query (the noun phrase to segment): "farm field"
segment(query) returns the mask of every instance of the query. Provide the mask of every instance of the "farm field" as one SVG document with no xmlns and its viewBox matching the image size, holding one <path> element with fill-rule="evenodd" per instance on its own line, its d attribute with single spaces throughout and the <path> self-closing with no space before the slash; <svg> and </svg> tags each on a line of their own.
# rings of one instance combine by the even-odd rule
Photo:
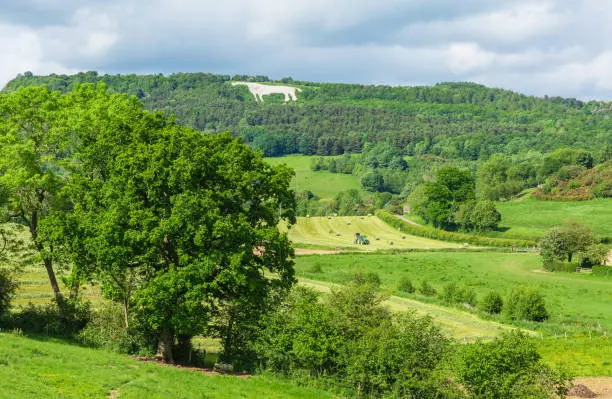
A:
<svg viewBox="0 0 612 399">
<path fill-rule="evenodd" d="M 311 246 L 329 249 L 338 248 L 354 250 L 372 251 L 390 249 L 425 249 L 458 248 L 459 244 L 446 242 L 408 235 L 404 235 L 375 216 L 341 216 L 332 218 L 324 217 L 299 217 L 296 224 L 289 231 L 289 237 L 296 247 Z M 358 245 L 354 243 L 354 236 L 357 232 L 368 237 L 370 245 Z M 380 239 L 376 240 L 377 235 Z"/>
<path fill-rule="evenodd" d="M 0 332 L 0 367 L 2 375 L 0 379 L 0 392 L 14 399 L 27 398 L 63 398 L 67 397 L 82 398 L 177 398 L 321 398 L 334 397 L 326 392 L 297 386 L 290 382 L 269 376 L 252 376 L 245 378 L 206 374 L 199 370 L 182 369 L 162 366 L 155 363 L 137 361 L 125 356 L 101 350 L 80 347 L 58 340 L 41 340 Z"/>
<path fill-rule="evenodd" d="M 521 200 L 495 203 L 502 216 L 501 228 L 509 228 L 503 232 L 496 232 L 489 235 L 513 238 L 535 238 L 543 236 L 548 229 L 561 224 L 567 220 L 575 220 L 593 228 L 597 236 L 612 237 L 612 199 L 599 199 L 584 201 L 546 201 L 528 198 Z"/>
<path fill-rule="evenodd" d="M 582 327 L 601 328 L 612 334 L 612 279 L 585 274 L 551 273 L 541 271 L 539 255 L 532 254 L 500 253 L 486 252 L 415 252 L 411 253 L 391 255 L 381 254 L 345 254 L 321 256 L 315 255 L 298 257 L 296 261 L 296 273 L 300 277 L 343 284 L 349 274 L 357 271 L 378 273 L 384 289 L 394 290 L 398 281 L 404 277 L 410 279 L 414 285 L 419 285 L 422 280 L 426 280 L 440 291 L 446 283 L 452 282 L 472 288 L 480 298 L 492 290 L 504 294 L 515 286 L 527 286 L 536 288 L 544 295 L 551 319 L 539 326 L 544 331 L 582 330 Z M 322 272 L 313 272 L 319 267 L 313 268 L 314 264 L 320 264 Z M 415 299 L 427 300 L 415 294 L 407 297 Z"/>
<path fill-rule="evenodd" d="M 359 178 L 353 175 L 332 173 L 325 171 L 312 171 L 310 167 L 311 161 L 314 157 L 301 155 L 289 155 L 282 157 L 266 158 L 267 162 L 274 165 L 282 164 L 286 164 L 295 170 L 295 176 L 292 182 L 292 188 L 297 191 L 308 190 L 323 199 L 333 199 L 339 192 L 353 189 L 358 189 L 363 197 L 369 197 L 369 194 L 361 189 Z"/>
</svg>

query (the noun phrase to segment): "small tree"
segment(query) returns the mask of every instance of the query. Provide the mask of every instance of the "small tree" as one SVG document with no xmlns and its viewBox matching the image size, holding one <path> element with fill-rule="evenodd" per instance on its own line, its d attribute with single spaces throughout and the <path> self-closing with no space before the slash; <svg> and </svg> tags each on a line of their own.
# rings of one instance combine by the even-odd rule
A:
<svg viewBox="0 0 612 399">
<path fill-rule="evenodd" d="M 586 251 L 592 245 L 597 243 L 597 239 L 593 236 L 593 230 L 577 222 L 568 222 L 561 227 L 553 228 L 547 232 L 540 242 L 541 254 L 545 265 L 549 264 L 556 260 L 572 262 L 575 254 Z"/>
<path fill-rule="evenodd" d="M 528 337 L 520 332 L 513 331 L 505 334 L 491 342 L 486 343 L 482 342 L 466 345 L 459 351 L 456 374 L 458 382 L 462 384 L 469 393 L 475 397 L 508 399 L 517 398 L 551 398 L 564 397 L 567 392 L 571 380 L 568 375 L 550 367 L 541 361 L 541 357 Z"/>
<path fill-rule="evenodd" d="M 480 304 L 480 308 L 484 311 L 491 314 L 498 314 L 502 312 L 503 306 L 503 301 L 502 296 L 495 292 L 491 292 L 485 296 L 482 300 Z"/>
<path fill-rule="evenodd" d="M 10 303 L 17 288 L 17 284 L 12 277 L 8 270 L 4 269 L 0 269 L 0 315 L 4 314 L 10 307 Z"/>
<path fill-rule="evenodd" d="M 481 200 L 476 203 L 473 210 L 470 215 L 470 223 L 476 230 L 481 231 L 492 230 L 497 228 L 501 220 L 501 215 L 491 200 Z"/>
<path fill-rule="evenodd" d="M 531 289 L 516 289 L 511 291 L 505 302 L 504 313 L 510 320 L 521 320 L 541 322 L 548 318 L 548 314 L 543 297 L 538 291 Z"/>
<path fill-rule="evenodd" d="M 604 263 L 608 256 L 609 250 L 608 246 L 601 244 L 592 244 L 587 247 L 579 253 L 580 259 L 580 265 L 583 267 L 592 267 L 596 265 L 600 265 Z"/>
</svg>

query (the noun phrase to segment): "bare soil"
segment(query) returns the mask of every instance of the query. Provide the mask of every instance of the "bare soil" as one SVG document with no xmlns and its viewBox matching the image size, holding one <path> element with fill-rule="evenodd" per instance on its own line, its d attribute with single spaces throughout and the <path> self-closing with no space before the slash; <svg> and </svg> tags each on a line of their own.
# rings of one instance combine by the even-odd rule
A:
<svg viewBox="0 0 612 399">
<path fill-rule="evenodd" d="M 570 391 L 568 398 L 583 398 L 594 397 L 604 399 L 612 399 L 612 377 L 581 377 L 574 380 L 574 389 Z M 597 396 L 589 396 L 589 390 Z"/>
</svg>

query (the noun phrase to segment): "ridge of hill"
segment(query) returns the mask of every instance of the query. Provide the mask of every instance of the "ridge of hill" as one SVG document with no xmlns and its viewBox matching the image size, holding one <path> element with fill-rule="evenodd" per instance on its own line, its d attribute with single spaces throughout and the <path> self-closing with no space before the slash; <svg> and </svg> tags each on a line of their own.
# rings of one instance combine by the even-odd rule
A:
<svg viewBox="0 0 612 399">
<path fill-rule="evenodd" d="M 451 158 L 475 160 L 497 152 L 513 153 L 532 150 L 546 152 L 567 146 L 596 150 L 607 143 L 607 134 L 612 128 L 610 103 L 594 101 L 585 102 L 557 97 L 540 98 L 466 82 L 442 83 L 432 86 L 384 86 L 304 82 L 287 78 L 274 82 L 263 76 L 235 76 L 200 73 L 178 73 L 170 75 L 99 75 L 94 71 L 72 75 L 36 76 L 28 72 L 20 75 L 7 84 L 2 92 L 10 92 L 27 85 L 44 85 L 54 90 L 69 91 L 75 84 L 104 82 L 110 91 L 135 95 L 150 109 L 176 115 L 179 122 L 207 132 L 230 131 L 271 156 L 299 153 L 307 155 L 335 155 L 347 152 L 361 152 L 366 143 L 388 142 L 408 155 L 431 154 Z M 285 104 L 283 94 L 267 95 L 265 103 L 257 102 L 245 85 L 231 85 L 232 81 L 275 83 L 299 88 L 298 99 Z"/>
</svg>

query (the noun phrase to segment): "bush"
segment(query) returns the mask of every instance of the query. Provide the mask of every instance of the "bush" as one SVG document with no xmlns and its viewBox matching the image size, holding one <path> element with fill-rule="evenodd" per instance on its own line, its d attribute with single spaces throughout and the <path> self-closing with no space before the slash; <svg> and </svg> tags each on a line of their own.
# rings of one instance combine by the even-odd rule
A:
<svg viewBox="0 0 612 399">
<path fill-rule="evenodd" d="M 18 285 L 17 285 L 9 271 L 4 269 L 0 269 L 0 315 L 1 315 L 8 311 L 10 307 L 10 304 Z"/>
<path fill-rule="evenodd" d="M 405 277 L 402 277 L 399 282 L 397 287 L 398 291 L 407 293 L 411 294 L 415 292 L 415 288 L 412 283 L 411 280 Z"/>
<path fill-rule="evenodd" d="M 542 296 L 539 292 L 532 289 L 516 289 L 511 291 L 505 302 L 504 313 L 510 320 L 521 320 L 541 322 L 548 318 L 548 313 L 546 309 L 544 300 Z"/>
<path fill-rule="evenodd" d="M 44 305 L 34 305 L 30 303 L 18 313 L 12 315 L 10 321 L 11 328 L 19 329 L 27 333 L 42 334 L 66 337 L 71 337 L 77 334 L 86 326 L 90 319 L 91 315 L 90 303 L 77 300 L 67 300 L 64 305 L 64 317 L 60 317 L 58 307 L 56 303 L 52 303 Z"/>
<path fill-rule="evenodd" d="M 423 280 L 418 290 L 420 294 L 427 296 L 432 296 L 436 295 L 437 291 L 425 280 Z"/>
<path fill-rule="evenodd" d="M 592 267 L 592 274 L 595 275 L 599 276 L 612 277 L 612 266 L 604 266 L 598 265 Z"/>
<path fill-rule="evenodd" d="M 576 272 L 576 268 L 580 266 L 578 263 L 558 261 L 559 260 L 551 260 L 543 263 L 544 269 L 551 272 L 555 271 L 566 272 Z"/>
<path fill-rule="evenodd" d="M 359 271 L 351 273 L 348 277 L 348 282 L 357 285 L 368 284 L 376 287 L 380 287 L 381 283 L 380 277 L 377 273 L 373 272 L 369 272 L 365 273 Z"/>
<path fill-rule="evenodd" d="M 154 343 L 155 339 L 150 339 L 144 334 L 133 324 L 136 320 L 131 320 L 131 328 L 126 328 L 123 312 L 120 305 L 113 303 L 107 303 L 100 308 L 93 312 L 89 321 L 83 330 L 78 334 L 77 339 L 85 345 L 102 348 L 117 352 L 144 355 L 151 355 L 155 353 Z"/>
<path fill-rule="evenodd" d="M 463 346 L 458 353 L 456 373 L 457 379 L 469 393 L 471 397 L 486 398 L 550 398 L 565 397 L 571 380 L 568 375 L 544 364 L 535 346 L 526 335 L 516 331 L 505 334 L 491 342 L 486 343 L 480 342 Z"/>
<path fill-rule="evenodd" d="M 440 296 L 443 301 L 448 304 L 465 303 L 474 306 L 476 305 L 476 295 L 474 291 L 466 287 L 459 287 L 456 283 L 452 282 L 445 286 Z"/>
<path fill-rule="evenodd" d="M 500 294 L 494 292 L 490 292 L 483 298 L 480 304 L 480 309 L 490 314 L 498 314 L 502 312 L 503 306 L 503 300 Z"/>
</svg>

